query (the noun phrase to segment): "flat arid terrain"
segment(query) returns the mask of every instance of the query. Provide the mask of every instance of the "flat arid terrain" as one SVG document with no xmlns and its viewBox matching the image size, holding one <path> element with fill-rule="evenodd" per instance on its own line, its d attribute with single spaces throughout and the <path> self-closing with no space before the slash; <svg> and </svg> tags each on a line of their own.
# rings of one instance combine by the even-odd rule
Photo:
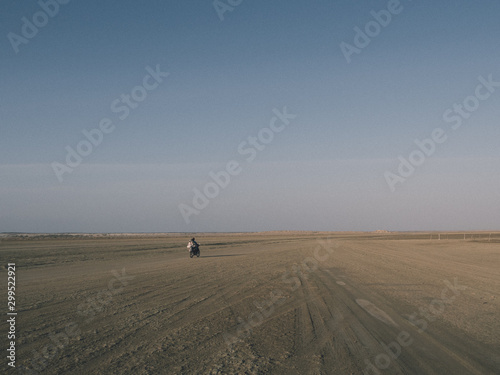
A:
<svg viewBox="0 0 500 375">
<path fill-rule="evenodd" d="M 427 233 L 370 233 L 266 232 L 241 234 L 196 234 L 202 257 L 190 259 L 186 247 L 190 234 L 146 235 L 85 235 L 4 236 L 0 242 L 1 276 L 4 286 L 3 305 L 6 312 L 7 262 L 16 264 L 16 370 L 8 366 L 9 360 L 3 355 L 2 368 L 5 373 L 42 374 L 500 374 L 500 233 L 474 233 L 433 234 Z M 2 326 L 2 352 L 6 354 L 9 343 L 6 337 L 9 327 L 4 315 Z"/>
</svg>

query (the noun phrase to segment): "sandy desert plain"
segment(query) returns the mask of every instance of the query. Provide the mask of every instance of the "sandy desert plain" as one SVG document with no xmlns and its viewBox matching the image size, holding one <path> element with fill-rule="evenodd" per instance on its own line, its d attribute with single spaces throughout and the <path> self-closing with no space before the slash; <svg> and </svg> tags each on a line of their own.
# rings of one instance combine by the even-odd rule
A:
<svg viewBox="0 0 500 375">
<path fill-rule="evenodd" d="M 466 233 L 442 233 L 411 233 L 265 232 L 236 234 L 196 234 L 202 257 L 190 259 L 185 246 L 192 234 L 90 235 L 3 235 L 0 246 L 3 311 L 7 310 L 7 263 L 16 263 L 16 368 L 10 368 L 6 357 L 8 324 L 5 315 L 2 324 L 2 373 L 10 374 L 378 374 L 500 374 L 500 233 Z"/>
</svg>

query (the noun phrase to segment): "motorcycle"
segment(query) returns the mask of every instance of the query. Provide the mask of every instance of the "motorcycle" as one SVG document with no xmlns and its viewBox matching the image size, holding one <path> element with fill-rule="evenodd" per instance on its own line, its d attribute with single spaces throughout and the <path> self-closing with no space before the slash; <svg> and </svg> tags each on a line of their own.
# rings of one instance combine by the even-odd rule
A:
<svg viewBox="0 0 500 375">
<path fill-rule="evenodd" d="M 200 252 L 199 247 L 194 247 L 196 248 L 191 248 L 189 251 L 190 258 L 191 258 L 195 257 L 193 256 L 200 257 Z"/>
</svg>

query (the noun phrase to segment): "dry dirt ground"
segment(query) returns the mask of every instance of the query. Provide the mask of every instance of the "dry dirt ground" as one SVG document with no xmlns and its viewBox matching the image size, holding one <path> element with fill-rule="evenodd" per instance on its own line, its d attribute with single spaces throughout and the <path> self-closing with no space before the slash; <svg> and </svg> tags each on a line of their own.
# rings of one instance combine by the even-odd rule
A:
<svg viewBox="0 0 500 375">
<path fill-rule="evenodd" d="M 16 369 L 8 368 L 6 356 L 8 326 L 4 315 L 2 322 L 2 369 L 5 373 L 52 374 L 500 374 L 500 235 L 455 235 L 419 234 L 364 234 L 348 233 L 270 232 L 250 234 L 197 234 L 202 257 L 190 259 L 185 248 L 190 235 L 84 237 L 80 236 L 4 237 L 0 243 L 1 277 L 4 287 L 2 307 L 6 311 L 7 272 L 4 266 L 9 262 L 16 263 Z"/>
</svg>

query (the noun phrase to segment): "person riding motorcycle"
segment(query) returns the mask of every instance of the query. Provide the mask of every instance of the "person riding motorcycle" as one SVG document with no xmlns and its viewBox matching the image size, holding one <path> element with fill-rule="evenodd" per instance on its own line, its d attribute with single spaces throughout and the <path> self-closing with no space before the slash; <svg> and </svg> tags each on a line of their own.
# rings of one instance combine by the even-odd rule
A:
<svg viewBox="0 0 500 375">
<path fill-rule="evenodd" d="M 195 240 L 194 236 L 188 243 L 187 246 L 189 252 L 197 253 L 196 252 L 198 251 L 199 245 Z"/>
</svg>

